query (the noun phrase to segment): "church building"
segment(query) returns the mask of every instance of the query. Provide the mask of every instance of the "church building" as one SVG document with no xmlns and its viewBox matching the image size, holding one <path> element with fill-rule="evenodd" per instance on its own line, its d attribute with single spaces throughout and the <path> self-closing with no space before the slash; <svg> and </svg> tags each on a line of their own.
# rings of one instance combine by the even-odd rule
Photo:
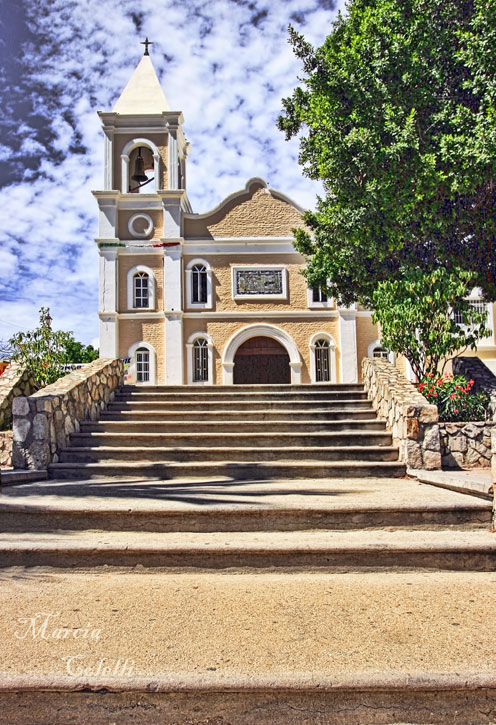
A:
<svg viewBox="0 0 496 725">
<path fill-rule="evenodd" d="M 302 272 L 306 262 L 293 246 L 292 228 L 302 225 L 302 208 L 290 196 L 269 187 L 262 178 L 253 178 L 210 211 L 194 214 L 187 195 L 187 158 L 191 147 L 184 136 L 182 112 L 170 110 L 147 50 L 112 111 L 99 113 L 104 129 L 104 189 L 94 192 L 99 208 L 98 244 L 100 261 L 99 284 L 100 356 L 130 358 L 129 381 L 139 384 L 196 385 L 335 383 L 359 383 L 362 358 L 384 355 L 368 309 L 340 307 L 319 290 L 307 288 Z"/>
</svg>

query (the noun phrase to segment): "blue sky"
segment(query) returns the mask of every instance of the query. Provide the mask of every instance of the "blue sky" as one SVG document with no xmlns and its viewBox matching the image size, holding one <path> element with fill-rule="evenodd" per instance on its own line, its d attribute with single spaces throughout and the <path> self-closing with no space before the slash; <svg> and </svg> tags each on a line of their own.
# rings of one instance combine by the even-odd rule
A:
<svg viewBox="0 0 496 725">
<path fill-rule="evenodd" d="M 83 0 L 1 0 L 0 29 L 0 90 L 1 98 L 0 137 L 2 201 L 0 211 L 0 340 L 5 340 L 17 330 L 35 327 L 40 305 L 50 306 L 56 328 L 73 331 L 79 341 L 96 343 L 98 331 L 97 304 L 98 260 L 95 242 L 97 207 L 90 190 L 102 188 L 103 140 L 97 110 L 110 110 L 141 58 L 145 34 L 154 42 L 150 54 L 172 109 L 184 111 L 184 129 L 192 147 L 188 167 L 188 194 L 195 212 L 206 211 L 253 176 L 260 176 L 304 206 L 313 207 L 319 185 L 303 177 L 297 161 L 298 142 L 286 142 L 275 124 L 281 109 L 281 98 L 290 94 L 303 70 L 287 42 L 287 27 L 290 22 L 313 44 L 321 45 L 343 0 Z"/>
</svg>

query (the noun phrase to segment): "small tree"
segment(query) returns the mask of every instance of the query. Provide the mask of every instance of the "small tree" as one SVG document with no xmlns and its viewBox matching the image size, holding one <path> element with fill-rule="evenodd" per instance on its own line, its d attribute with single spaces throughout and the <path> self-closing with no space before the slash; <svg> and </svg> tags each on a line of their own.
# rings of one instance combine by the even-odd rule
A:
<svg viewBox="0 0 496 725">
<path fill-rule="evenodd" d="M 373 321 L 381 324 L 381 343 L 387 349 L 406 357 L 419 380 L 432 373 L 442 372 L 448 360 L 461 354 L 468 348 L 475 349 L 479 340 L 492 334 L 486 326 L 487 312 L 480 312 L 465 298 L 473 286 L 473 274 L 460 270 L 456 273 L 441 268 L 428 274 L 418 269 L 408 271 L 398 278 L 379 283 L 373 295 Z M 464 321 L 459 325 L 457 319 Z"/>
<path fill-rule="evenodd" d="M 52 383 L 65 374 L 63 366 L 66 362 L 68 345 L 73 338 L 71 333 L 52 330 L 52 320 L 49 309 L 42 306 L 39 312 L 40 316 L 39 327 L 29 332 L 20 332 L 16 334 L 9 340 L 9 344 L 15 349 L 11 359 L 22 364 L 32 376 L 36 385 L 41 388 Z"/>
</svg>

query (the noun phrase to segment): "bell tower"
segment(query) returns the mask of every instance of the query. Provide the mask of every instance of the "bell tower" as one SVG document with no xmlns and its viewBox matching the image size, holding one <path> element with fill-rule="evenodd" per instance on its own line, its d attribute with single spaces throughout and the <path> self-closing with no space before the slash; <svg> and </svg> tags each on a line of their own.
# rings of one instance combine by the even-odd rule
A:
<svg viewBox="0 0 496 725">
<path fill-rule="evenodd" d="M 182 340 L 182 218 L 184 212 L 192 212 L 186 191 L 186 160 L 189 148 L 182 129 L 183 117 L 181 111 L 171 111 L 148 53 L 148 38 L 145 42 L 145 53 L 111 112 L 99 112 L 104 132 L 104 189 L 93 192 L 99 207 L 99 229 L 96 241 L 100 259 L 99 282 L 100 357 L 133 357 L 133 350 L 149 350 L 148 378 L 137 382 L 179 384 L 183 383 Z M 133 269 L 141 275 L 137 297 Z"/>
</svg>

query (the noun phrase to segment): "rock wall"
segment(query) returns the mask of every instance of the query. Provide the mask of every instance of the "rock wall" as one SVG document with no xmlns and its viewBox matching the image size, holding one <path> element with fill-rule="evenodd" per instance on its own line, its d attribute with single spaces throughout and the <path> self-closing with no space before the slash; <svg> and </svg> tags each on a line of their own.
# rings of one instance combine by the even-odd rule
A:
<svg viewBox="0 0 496 725">
<path fill-rule="evenodd" d="M 115 389 L 123 383 L 124 364 L 121 360 L 107 359 L 99 359 L 78 369 L 32 395 L 28 397 L 16 397 L 13 404 L 13 451 L 12 456 L 14 468 L 45 469 L 50 462 L 57 462 L 60 449 L 69 445 L 71 432 L 79 431 L 81 421 L 98 419 L 100 413 L 113 398 Z"/>
<path fill-rule="evenodd" d="M 473 390 L 485 392 L 489 396 L 490 402 L 490 416 L 492 420 L 496 420 L 496 377 L 488 367 L 477 357 L 464 357 L 457 357 L 452 360 L 452 368 L 454 374 L 464 375 L 467 379 L 473 379 L 475 383 Z"/>
<path fill-rule="evenodd" d="M 12 465 L 12 441 L 13 435 L 12 431 L 4 431 L 0 433 L 0 468 L 10 468 Z"/>
<path fill-rule="evenodd" d="M 491 439 L 492 431 L 496 428 L 496 424 L 491 422 L 451 422 L 453 423 L 443 422 L 440 426 L 442 464 L 444 468 L 468 469 L 478 467 L 491 467 Z"/>
<path fill-rule="evenodd" d="M 409 468 L 435 470 L 441 468 L 441 451 L 439 421 L 437 407 L 429 404 L 413 385 L 390 363 L 385 359 L 365 358 L 362 363 L 363 382 L 368 396 L 379 416 L 385 419 L 393 438 L 393 443 L 399 447 L 401 459 Z"/>
<path fill-rule="evenodd" d="M 11 362 L 0 377 L 0 431 L 11 429 L 12 421 L 12 403 L 14 398 L 18 396 L 29 396 L 37 389 L 30 375 L 17 363 Z"/>
</svg>

